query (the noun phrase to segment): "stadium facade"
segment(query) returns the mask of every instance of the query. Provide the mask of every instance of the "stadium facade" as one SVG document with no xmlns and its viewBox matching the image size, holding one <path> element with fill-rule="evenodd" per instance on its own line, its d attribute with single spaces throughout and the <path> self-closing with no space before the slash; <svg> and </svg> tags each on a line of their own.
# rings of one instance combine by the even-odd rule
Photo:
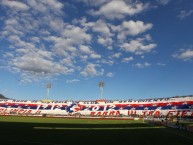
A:
<svg viewBox="0 0 193 145">
<path fill-rule="evenodd" d="M 186 96 L 178 96 L 166 98 L 145 99 L 137 100 L 107 100 L 85 101 L 54 101 L 22 100 L 0 99 L 0 115 L 20 115 L 47 116 L 73 116 L 78 117 L 82 116 L 93 117 L 122 117 L 149 116 L 158 117 L 162 116 L 189 117 L 193 117 L 193 95 Z"/>
</svg>

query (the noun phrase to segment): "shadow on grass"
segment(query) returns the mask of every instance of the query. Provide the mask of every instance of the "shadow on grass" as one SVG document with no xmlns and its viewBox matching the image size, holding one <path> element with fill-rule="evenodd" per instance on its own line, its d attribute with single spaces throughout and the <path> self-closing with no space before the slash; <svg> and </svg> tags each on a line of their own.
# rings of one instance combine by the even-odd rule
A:
<svg viewBox="0 0 193 145">
<path fill-rule="evenodd" d="M 141 144 L 150 145 L 192 145 L 193 139 L 193 135 L 189 133 L 169 128 L 165 128 L 161 126 L 150 126 L 144 123 L 128 124 L 68 124 L 46 123 L 22 123 L 4 122 L 0 122 L 0 141 L 2 145 L 11 144 L 20 144 L 30 145 L 34 144 L 39 145 L 61 145 L 66 144 L 64 145 L 85 144 L 116 144 L 139 145 L 143 145 Z"/>
</svg>

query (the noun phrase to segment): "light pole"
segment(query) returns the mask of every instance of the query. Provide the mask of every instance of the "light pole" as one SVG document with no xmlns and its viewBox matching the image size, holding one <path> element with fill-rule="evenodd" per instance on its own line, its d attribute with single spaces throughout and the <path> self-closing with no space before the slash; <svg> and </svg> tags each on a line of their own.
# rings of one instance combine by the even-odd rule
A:
<svg viewBox="0 0 193 145">
<path fill-rule="evenodd" d="M 47 101 L 48 99 L 51 87 L 51 83 L 47 83 L 46 87 L 47 89 L 47 96 L 46 94 L 47 97 Z"/>
<path fill-rule="evenodd" d="M 100 81 L 98 85 L 100 89 L 101 93 L 101 97 L 100 95 L 102 101 L 103 90 L 105 83 L 102 81 Z"/>
</svg>

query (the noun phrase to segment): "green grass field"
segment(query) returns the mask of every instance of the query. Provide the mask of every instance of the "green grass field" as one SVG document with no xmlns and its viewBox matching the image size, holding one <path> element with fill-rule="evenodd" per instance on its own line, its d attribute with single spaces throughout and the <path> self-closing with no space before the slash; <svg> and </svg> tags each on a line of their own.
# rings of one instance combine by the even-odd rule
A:
<svg viewBox="0 0 193 145">
<path fill-rule="evenodd" d="M 11 144 L 20 144 L 30 145 L 34 144 L 39 145 L 60 145 L 89 144 L 93 145 L 98 144 L 116 144 L 139 145 L 193 145 L 193 133 L 171 128 L 167 128 L 163 126 L 153 126 L 143 122 L 144 121 L 124 120 L 116 120 L 98 119 L 94 119 L 56 118 L 34 117 L 0 116 L 0 142 L 2 145 Z"/>
</svg>

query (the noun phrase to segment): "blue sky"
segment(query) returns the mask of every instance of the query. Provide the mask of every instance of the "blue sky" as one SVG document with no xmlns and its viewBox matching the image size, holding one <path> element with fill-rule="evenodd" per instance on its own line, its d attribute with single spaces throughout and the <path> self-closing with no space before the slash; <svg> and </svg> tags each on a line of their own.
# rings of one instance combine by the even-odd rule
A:
<svg viewBox="0 0 193 145">
<path fill-rule="evenodd" d="M 8 97 L 16 99 L 28 99 L 32 100 L 48 98 L 54 100 L 95 100 L 101 98 L 101 90 L 97 84 L 101 81 L 105 82 L 102 98 L 112 100 L 139 99 L 148 98 L 169 97 L 179 95 L 188 95 L 193 94 L 193 0 L 127 0 L 72 0 L 68 1 L 56 0 L 0 0 L 0 93 Z M 46 85 L 52 83 L 48 97 Z"/>
</svg>

